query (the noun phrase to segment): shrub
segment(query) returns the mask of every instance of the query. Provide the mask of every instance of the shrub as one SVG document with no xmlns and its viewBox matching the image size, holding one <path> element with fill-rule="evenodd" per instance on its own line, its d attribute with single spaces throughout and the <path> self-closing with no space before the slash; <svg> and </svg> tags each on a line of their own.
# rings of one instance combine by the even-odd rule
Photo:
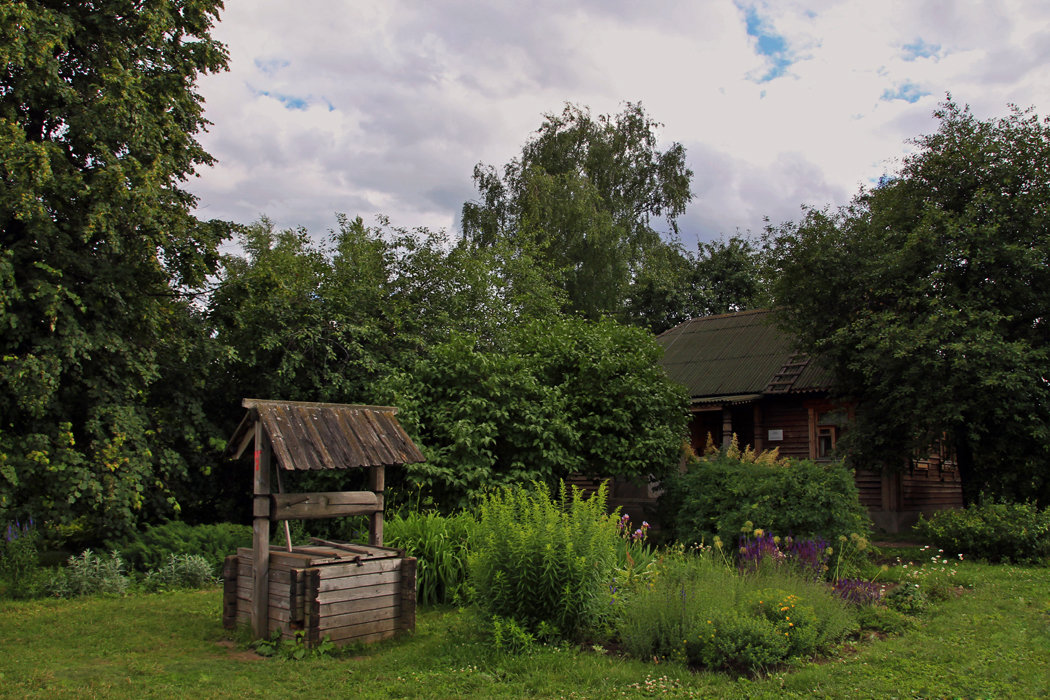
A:
<svg viewBox="0 0 1050 700">
<path fill-rule="evenodd" d="M 669 521 L 664 523 L 678 540 L 687 543 L 710 541 L 716 536 L 726 543 L 734 542 L 746 524 L 796 538 L 821 537 L 834 541 L 839 535 L 848 536 L 854 533 L 865 537 L 870 531 L 870 522 L 860 502 L 851 471 L 839 463 L 818 463 L 806 460 L 763 460 L 744 453 L 724 450 L 693 462 L 686 473 L 667 479 L 661 508 Z"/>
<path fill-rule="evenodd" d="M 1027 503 L 983 503 L 969 506 L 964 509 L 939 511 L 928 518 L 922 517 L 916 527 L 917 531 L 942 550 L 992 562 L 1036 563 L 1050 556 L 1050 507 L 1041 511 L 1034 505 Z"/>
<path fill-rule="evenodd" d="M 894 609 L 883 606 L 872 605 L 858 608 L 857 613 L 858 620 L 862 630 L 867 630 L 883 634 L 900 634 L 916 626 L 914 619 Z"/>
<path fill-rule="evenodd" d="M 929 607 L 930 601 L 918 584 L 901 584 L 889 591 L 884 598 L 885 603 L 890 609 L 907 614 L 914 614 L 923 612 Z"/>
<path fill-rule="evenodd" d="M 468 577 L 468 540 L 478 523 L 472 514 L 463 512 L 448 517 L 435 512 L 408 512 L 407 515 L 396 514 L 384 523 L 384 538 L 388 546 L 402 548 L 410 555 L 417 558 L 417 599 L 421 604 L 430 605 L 444 603 L 453 603 L 462 598 Z"/>
<path fill-rule="evenodd" d="M 121 595 L 125 593 L 129 584 L 129 579 L 125 574 L 123 561 L 116 552 L 111 552 L 107 555 L 99 555 L 87 548 L 80 556 L 70 556 L 66 567 L 56 570 L 45 588 L 50 595 L 62 598 L 69 598 L 84 595 L 100 594 Z"/>
<path fill-rule="evenodd" d="M 656 577 L 615 604 L 617 633 L 627 652 L 640 658 L 671 658 L 709 669 L 729 669 L 744 672 L 759 671 L 795 658 L 807 657 L 826 649 L 857 628 L 856 622 L 844 604 L 819 583 L 805 580 L 785 569 L 762 569 L 744 577 L 732 567 L 724 565 L 709 549 L 697 556 L 673 549 L 660 560 Z"/>
<path fill-rule="evenodd" d="M 542 625 L 546 635 L 578 639 L 602 624 L 603 605 L 608 605 L 606 593 L 613 574 L 619 540 L 615 517 L 605 514 L 606 486 L 602 486 L 589 499 L 574 487 L 570 493 L 562 482 L 557 499 L 552 498 L 549 489 L 540 483 L 530 488 L 504 488 L 486 497 L 480 506 L 478 527 L 470 543 L 469 569 L 473 600 L 487 617 L 497 615 L 514 621 L 528 633 L 538 633 Z"/>
<path fill-rule="evenodd" d="M 214 569 L 209 561 L 199 555 L 191 554 L 171 554 L 168 561 L 164 566 L 148 572 L 143 581 L 143 587 L 148 591 L 171 590 L 182 588 L 202 588 L 217 584 L 217 579 L 213 574 Z"/>
<path fill-rule="evenodd" d="M 251 526 L 226 523 L 210 524 L 193 526 L 180 521 L 172 521 L 159 525 L 149 526 L 143 531 L 126 540 L 106 543 L 109 548 L 120 553 L 124 560 L 132 569 L 143 572 L 163 567 L 172 555 L 197 555 L 203 557 L 215 571 L 219 571 L 225 557 L 236 552 L 237 547 L 252 547 L 252 530 Z"/>
<path fill-rule="evenodd" d="M 34 594 L 37 575 L 39 533 L 31 519 L 26 525 L 17 521 L 7 526 L 3 536 L 0 540 L 0 580 L 5 584 L 6 594 L 10 597 L 30 597 Z"/>
</svg>

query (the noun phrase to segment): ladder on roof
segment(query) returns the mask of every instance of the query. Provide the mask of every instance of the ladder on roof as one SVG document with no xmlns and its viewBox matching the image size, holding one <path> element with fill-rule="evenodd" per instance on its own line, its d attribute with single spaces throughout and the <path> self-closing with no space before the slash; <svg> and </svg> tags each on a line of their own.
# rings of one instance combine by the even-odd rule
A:
<svg viewBox="0 0 1050 700">
<path fill-rule="evenodd" d="M 806 353 L 793 353 L 765 388 L 764 393 L 771 394 L 779 394 L 788 393 L 808 365 L 810 360 Z"/>
</svg>

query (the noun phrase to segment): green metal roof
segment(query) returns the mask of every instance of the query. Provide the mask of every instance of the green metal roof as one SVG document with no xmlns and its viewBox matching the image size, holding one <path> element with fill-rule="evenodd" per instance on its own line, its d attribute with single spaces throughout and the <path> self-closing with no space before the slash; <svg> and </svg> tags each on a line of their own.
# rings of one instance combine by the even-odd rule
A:
<svg viewBox="0 0 1050 700">
<path fill-rule="evenodd" d="M 695 403 L 718 401 L 730 402 L 740 400 L 747 395 L 763 394 L 771 382 L 788 363 L 794 352 L 791 338 L 773 324 L 770 310 L 755 310 L 697 318 L 683 323 L 656 337 L 665 350 L 661 363 L 671 378 L 686 387 Z M 812 360 L 792 384 L 788 394 L 827 390 L 831 383 L 830 373 Z"/>
</svg>

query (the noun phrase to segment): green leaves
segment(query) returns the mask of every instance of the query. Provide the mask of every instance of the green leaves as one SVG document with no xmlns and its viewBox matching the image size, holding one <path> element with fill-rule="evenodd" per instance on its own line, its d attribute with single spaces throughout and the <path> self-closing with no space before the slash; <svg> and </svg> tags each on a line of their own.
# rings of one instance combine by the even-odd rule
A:
<svg viewBox="0 0 1050 700">
<path fill-rule="evenodd" d="M 556 497 L 542 484 L 500 489 L 485 497 L 479 508 L 479 522 L 471 539 L 469 560 L 472 600 L 488 616 L 497 615 L 515 621 L 531 632 L 559 633 L 566 639 L 578 639 L 598 624 L 616 560 L 616 548 L 620 541 L 615 516 L 606 514 L 606 491 L 604 485 L 588 499 L 576 487 L 569 491 L 563 482 Z"/>
<path fill-rule="evenodd" d="M 463 205 L 463 230 L 465 239 L 486 247 L 503 241 L 541 262 L 554 285 L 566 293 L 567 310 L 592 319 L 607 315 L 623 320 L 635 320 L 640 309 L 633 309 L 631 299 L 639 295 L 637 279 L 666 245 L 671 250 L 676 246 L 663 243 L 651 220 L 663 216 L 673 238 L 677 233 L 677 221 L 691 197 L 690 184 L 692 173 L 685 165 L 685 149 L 676 142 L 662 152 L 657 147 L 657 123 L 648 118 L 640 104 L 628 103 L 619 115 L 592 117 L 588 109 L 568 104 L 561 114 L 548 114 L 534 137 L 523 147 L 521 157 L 505 165 L 502 177 L 493 167 L 476 166 L 474 176 L 481 200 Z"/>
<path fill-rule="evenodd" d="M 171 460 L 165 438 L 146 446 L 146 435 L 161 433 L 164 409 L 154 409 L 152 389 L 175 360 L 167 349 L 205 341 L 193 332 L 193 310 L 180 299 L 214 272 L 218 245 L 229 229 L 221 223 L 200 224 L 189 212 L 195 200 L 177 185 L 210 159 L 194 138 L 206 123 L 194 82 L 199 73 L 225 69 L 225 50 L 208 35 L 220 3 L 204 0 L 150 3 L 133 11 L 122 4 L 11 2 L 0 7 L 0 59 L 6 67 L 0 81 L 0 381 L 11 400 L 0 406 L 0 448 L 8 477 L 0 481 L 0 512 L 29 513 L 58 522 L 87 518 L 100 532 L 131 528 L 155 483 L 165 484 L 187 468 L 183 460 Z M 183 433 L 207 428 L 184 423 Z M 162 486 L 161 503 L 172 495 Z"/>
<path fill-rule="evenodd" d="M 421 444 L 429 461 L 405 467 L 412 481 L 425 488 L 446 507 L 466 507 L 473 496 L 494 485 L 522 484 L 532 481 L 554 483 L 575 473 L 642 478 L 669 473 L 678 463 L 686 416 L 684 391 L 668 379 L 657 364 L 659 349 L 649 333 L 608 321 L 595 322 L 558 317 L 541 320 L 525 320 L 490 344 L 467 334 L 455 334 L 446 342 L 429 348 L 408 370 L 385 383 L 388 400 L 402 408 L 399 417 Z"/>
<path fill-rule="evenodd" d="M 835 213 L 808 211 L 800 223 L 786 225 L 774 233 L 780 277 L 775 286 L 781 321 L 798 336 L 805 349 L 821 355 L 835 371 L 841 392 L 858 402 L 858 424 L 846 438 L 858 464 L 897 466 L 944 434 L 957 452 L 969 498 L 984 486 L 1011 495 L 1031 495 L 1033 489 L 1050 499 L 1041 465 L 1048 456 L 1050 332 L 1045 312 L 1050 300 L 1050 213 L 1045 203 L 1050 195 L 1050 124 L 1016 108 L 1001 120 L 983 122 L 950 101 L 937 112 L 941 125 L 936 133 L 916 139 L 917 152 L 907 159 L 899 176 L 857 196 L 852 205 Z"/>
</svg>

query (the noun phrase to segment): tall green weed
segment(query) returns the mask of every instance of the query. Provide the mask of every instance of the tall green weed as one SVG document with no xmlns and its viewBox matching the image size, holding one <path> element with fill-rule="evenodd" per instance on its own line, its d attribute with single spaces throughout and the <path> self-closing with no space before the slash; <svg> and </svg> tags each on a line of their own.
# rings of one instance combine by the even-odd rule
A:
<svg viewBox="0 0 1050 700">
<path fill-rule="evenodd" d="M 398 513 L 387 519 L 384 525 L 384 538 L 388 546 L 402 548 L 410 555 L 417 558 L 417 599 L 420 604 L 429 605 L 460 602 L 464 597 L 468 576 L 468 545 L 471 534 L 477 528 L 477 521 L 472 514 L 464 512 L 447 516 L 432 511 L 423 513 L 410 511 L 406 514 Z"/>
<path fill-rule="evenodd" d="M 505 488 L 484 497 L 479 510 L 479 524 L 470 545 L 469 566 L 473 600 L 485 615 L 513 620 L 529 633 L 541 633 L 546 637 L 579 639 L 602 624 L 620 543 L 616 516 L 605 514 L 607 490 L 604 484 L 588 499 L 577 487 L 570 490 L 562 483 L 556 498 L 544 484 L 537 483 L 530 488 Z"/>
</svg>

